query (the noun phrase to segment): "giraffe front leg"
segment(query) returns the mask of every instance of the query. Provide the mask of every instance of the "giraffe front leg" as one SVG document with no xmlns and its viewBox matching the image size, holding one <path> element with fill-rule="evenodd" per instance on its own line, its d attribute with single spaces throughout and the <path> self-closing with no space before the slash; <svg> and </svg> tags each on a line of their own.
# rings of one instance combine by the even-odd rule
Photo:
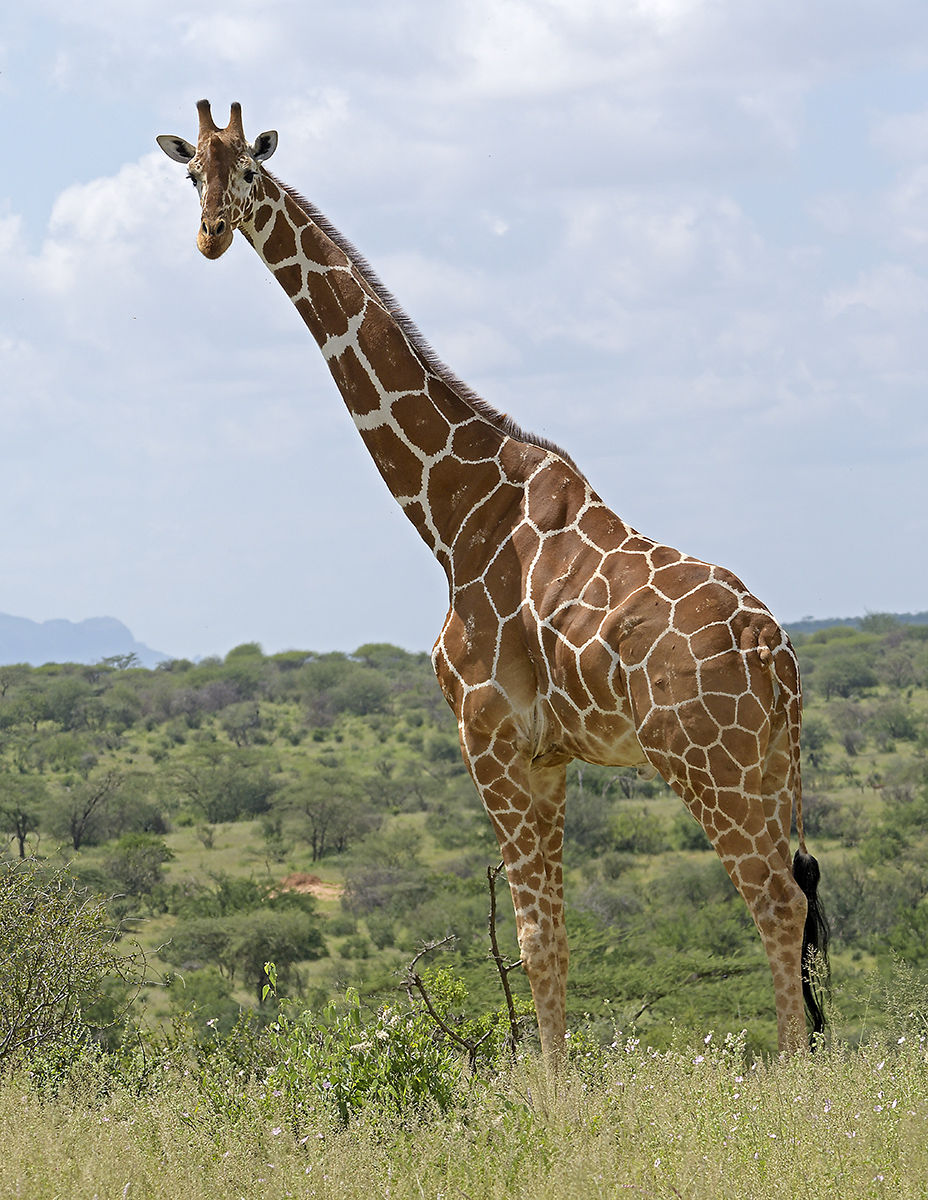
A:
<svg viewBox="0 0 928 1200">
<path fill-rule="evenodd" d="M 563 1052 L 566 1029 L 566 985 L 568 950 L 564 921 L 561 858 L 563 838 L 565 766 L 537 770 L 518 748 L 514 737 L 505 737 L 503 731 L 484 737 L 467 730 L 461 735 L 466 760 L 497 835 L 513 901 L 521 960 L 530 981 L 544 1058 L 550 1069 L 555 1069 Z"/>
</svg>

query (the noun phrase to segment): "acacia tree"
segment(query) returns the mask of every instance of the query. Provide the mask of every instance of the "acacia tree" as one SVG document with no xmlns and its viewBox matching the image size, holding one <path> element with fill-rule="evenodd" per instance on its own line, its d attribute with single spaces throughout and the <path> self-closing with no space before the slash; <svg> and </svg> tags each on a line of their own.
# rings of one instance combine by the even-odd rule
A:
<svg viewBox="0 0 928 1200">
<path fill-rule="evenodd" d="M 377 822 L 376 816 L 365 800 L 364 790 L 359 781 L 344 769 L 313 765 L 301 779 L 284 788 L 272 802 L 273 810 L 296 836 L 310 845 L 314 863 L 329 850 L 343 851 L 349 844 L 369 831 Z"/>
<path fill-rule="evenodd" d="M 101 775 L 74 783 L 63 789 L 50 808 L 49 823 L 52 831 L 68 836 L 75 851 L 79 850 L 81 845 L 93 838 L 107 809 L 125 780 L 124 772 L 114 768 Z"/>
<path fill-rule="evenodd" d="M 0 831 L 8 834 L 17 841 L 20 859 L 26 858 L 26 841 L 29 835 L 40 828 L 43 805 L 47 798 L 47 789 L 44 781 L 34 775 L 18 775 L 3 771 L 0 775 Z"/>
</svg>

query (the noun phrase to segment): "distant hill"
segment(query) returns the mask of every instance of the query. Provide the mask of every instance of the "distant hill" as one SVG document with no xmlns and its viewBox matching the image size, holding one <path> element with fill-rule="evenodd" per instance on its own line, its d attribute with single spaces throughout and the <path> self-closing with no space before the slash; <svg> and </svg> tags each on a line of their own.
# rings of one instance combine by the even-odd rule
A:
<svg viewBox="0 0 928 1200">
<path fill-rule="evenodd" d="M 917 625 L 928 624 L 928 611 L 918 613 L 876 613 L 868 614 L 864 617 L 849 617 L 821 619 L 805 618 L 797 622 L 785 623 L 786 630 L 790 633 L 812 633 L 822 629 L 831 628 L 835 626 L 846 626 L 854 628 L 861 628 L 864 621 L 869 617 L 893 620 L 902 625 Z"/>
<path fill-rule="evenodd" d="M 52 619 L 41 623 L 24 618 L 0 613 L 0 664 L 27 663 L 36 666 L 49 662 L 95 663 L 110 656 L 135 654 L 141 665 L 150 668 L 172 657 L 140 643 L 123 623 L 113 617 L 96 617 L 77 622 L 61 619 Z"/>
</svg>

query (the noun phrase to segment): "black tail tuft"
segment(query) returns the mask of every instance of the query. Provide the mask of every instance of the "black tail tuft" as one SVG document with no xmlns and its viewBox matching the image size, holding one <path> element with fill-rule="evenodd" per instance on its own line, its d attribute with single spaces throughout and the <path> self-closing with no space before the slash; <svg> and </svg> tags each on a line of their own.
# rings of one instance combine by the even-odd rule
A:
<svg viewBox="0 0 928 1200">
<path fill-rule="evenodd" d="M 823 980 L 827 985 L 828 971 L 828 946 L 830 933 L 828 923 L 818 897 L 818 887 L 820 876 L 819 864 L 815 858 L 801 850 L 796 850 L 793 862 L 793 873 L 795 881 L 806 896 L 808 908 L 803 935 L 802 956 L 802 983 L 804 999 L 813 1024 L 813 1034 L 823 1033 L 825 1022 L 819 980 Z M 818 979 L 814 979 L 810 967 L 810 961 L 813 951 L 818 959 L 816 974 Z"/>
</svg>

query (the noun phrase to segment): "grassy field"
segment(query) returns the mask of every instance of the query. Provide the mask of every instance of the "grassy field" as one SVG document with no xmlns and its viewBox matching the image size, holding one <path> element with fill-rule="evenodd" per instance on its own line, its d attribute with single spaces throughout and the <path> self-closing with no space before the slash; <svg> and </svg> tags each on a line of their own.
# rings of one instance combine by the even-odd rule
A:
<svg viewBox="0 0 928 1200">
<path fill-rule="evenodd" d="M 190 1069 L 166 1065 L 161 1079 L 140 1096 L 136 1088 L 104 1086 L 91 1074 L 42 1099 L 27 1078 L 8 1078 L 0 1088 L 0 1114 L 6 1143 L 0 1162 L 0 1194 L 39 1200 L 85 1200 L 126 1197 L 142 1200 L 255 1197 L 395 1198 L 445 1197 L 580 1200 L 622 1195 L 668 1197 L 923 1197 L 928 1195 L 928 1060 L 924 1034 L 911 1033 L 853 1050 L 833 1047 L 810 1058 L 746 1062 L 737 1042 L 717 1047 L 713 1041 L 656 1053 L 632 1040 L 609 1051 L 580 1051 L 556 1087 L 549 1086 L 535 1062 L 471 1081 L 461 1075 L 454 1104 L 445 1112 L 425 1109 L 392 1115 L 373 1106 L 340 1127 L 323 1106 L 305 1106 L 300 1118 L 257 1078 L 244 1085 L 226 1110 Z"/>
</svg>

